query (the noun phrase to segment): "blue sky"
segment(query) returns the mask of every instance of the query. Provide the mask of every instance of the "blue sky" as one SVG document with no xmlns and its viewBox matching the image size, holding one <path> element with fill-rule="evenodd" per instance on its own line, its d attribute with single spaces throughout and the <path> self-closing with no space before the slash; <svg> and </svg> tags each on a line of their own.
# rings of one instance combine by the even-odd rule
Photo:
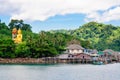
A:
<svg viewBox="0 0 120 80">
<path fill-rule="evenodd" d="M 75 0 L 77 1 L 73 0 L 0 0 L 0 17 L 1 21 L 6 23 L 7 24 L 9 23 L 11 19 L 21 19 L 25 21 L 25 23 L 31 24 L 33 32 L 39 32 L 42 30 L 49 31 L 47 30 L 65 29 L 75 29 L 84 24 L 91 21 L 95 21 L 107 24 L 112 24 L 118 26 L 120 26 L 120 0 Z"/>
<path fill-rule="evenodd" d="M 57 15 L 48 19 L 49 20 L 42 21 L 38 21 L 32 22 L 31 26 L 32 24 L 34 27 L 33 26 L 34 30 L 35 31 L 37 31 L 35 32 L 43 30 L 47 31 L 50 30 L 65 29 L 69 30 L 70 29 L 74 29 L 78 28 L 81 24 L 84 24 L 84 20 L 83 22 L 84 16 L 83 15 L 77 14 L 69 14 L 67 15 L 62 16 L 58 15 Z"/>
</svg>

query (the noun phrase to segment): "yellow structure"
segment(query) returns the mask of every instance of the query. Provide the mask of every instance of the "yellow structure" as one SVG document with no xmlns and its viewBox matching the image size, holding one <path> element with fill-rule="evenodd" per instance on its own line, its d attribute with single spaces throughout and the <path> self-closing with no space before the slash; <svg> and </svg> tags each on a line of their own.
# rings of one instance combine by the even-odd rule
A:
<svg viewBox="0 0 120 80">
<path fill-rule="evenodd" d="M 13 28 L 12 33 L 12 40 L 14 40 L 16 38 L 17 34 L 17 29 L 15 28 Z"/>
<path fill-rule="evenodd" d="M 14 41 L 14 43 L 21 43 L 22 41 L 22 33 L 20 29 L 19 30 L 15 29 L 14 27 L 12 34 L 13 37 L 12 37 Z M 13 32 L 16 31 L 17 30 L 17 35 L 16 33 L 14 34 Z M 15 35 L 16 35 L 16 36 L 15 37 Z"/>
</svg>

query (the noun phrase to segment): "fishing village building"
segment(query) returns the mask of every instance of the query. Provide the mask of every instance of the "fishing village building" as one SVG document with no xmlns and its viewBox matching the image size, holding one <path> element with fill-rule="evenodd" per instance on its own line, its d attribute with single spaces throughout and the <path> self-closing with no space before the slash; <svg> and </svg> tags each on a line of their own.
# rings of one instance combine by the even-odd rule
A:
<svg viewBox="0 0 120 80">
<path fill-rule="evenodd" d="M 94 50 L 88 49 L 83 48 L 81 45 L 77 44 L 71 44 L 66 47 L 66 51 L 62 52 L 64 53 L 57 56 L 58 57 L 51 58 L 47 58 L 48 64 L 50 59 L 50 64 L 51 62 L 58 63 L 84 63 L 82 64 L 87 63 L 97 64 L 101 64 L 105 63 L 106 64 L 114 62 L 120 62 L 120 53 L 114 51 L 109 49 L 107 49 L 103 51 L 97 51 L 95 48 Z"/>
<path fill-rule="evenodd" d="M 69 45 L 66 49 L 66 52 L 69 54 L 74 54 L 83 53 L 84 49 L 83 47 L 77 44 L 73 44 Z"/>
<path fill-rule="evenodd" d="M 84 53 L 84 49 L 81 45 L 75 44 L 70 44 L 70 45 L 66 47 L 66 51 L 64 52 L 65 53 L 58 56 L 60 58 L 65 58 L 63 59 L 68 58 L 74 58 L 85 59 L 90 58 L 90 55 Z"/>
</svg>

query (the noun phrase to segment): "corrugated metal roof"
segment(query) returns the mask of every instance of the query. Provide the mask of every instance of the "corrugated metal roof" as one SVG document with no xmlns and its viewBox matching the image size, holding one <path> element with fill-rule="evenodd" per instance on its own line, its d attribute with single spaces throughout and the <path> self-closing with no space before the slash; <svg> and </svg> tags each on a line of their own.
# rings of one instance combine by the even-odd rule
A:
<svg viewBox="0 0 120 80">
<path fill-rule="evenodd" d="M 101 51 L 100 52 L 99 50 L 98 55 L 103 55 L 105 53 Z"/>
</svg>

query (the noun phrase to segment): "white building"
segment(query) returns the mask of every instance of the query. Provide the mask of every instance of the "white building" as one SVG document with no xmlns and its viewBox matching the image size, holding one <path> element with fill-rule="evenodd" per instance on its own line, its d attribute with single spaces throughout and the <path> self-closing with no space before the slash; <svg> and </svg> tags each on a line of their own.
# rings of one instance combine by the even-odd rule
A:
<svg viewBox="0 0 120 80">
<path fill-rule="evenodd" d="M 76 54 L 83 53 L 84 49 L 84 48 L 77 44 L 73 44 L 69 45 L 66 49 L 66 53 L 72 54 Z"/>
</svg>

